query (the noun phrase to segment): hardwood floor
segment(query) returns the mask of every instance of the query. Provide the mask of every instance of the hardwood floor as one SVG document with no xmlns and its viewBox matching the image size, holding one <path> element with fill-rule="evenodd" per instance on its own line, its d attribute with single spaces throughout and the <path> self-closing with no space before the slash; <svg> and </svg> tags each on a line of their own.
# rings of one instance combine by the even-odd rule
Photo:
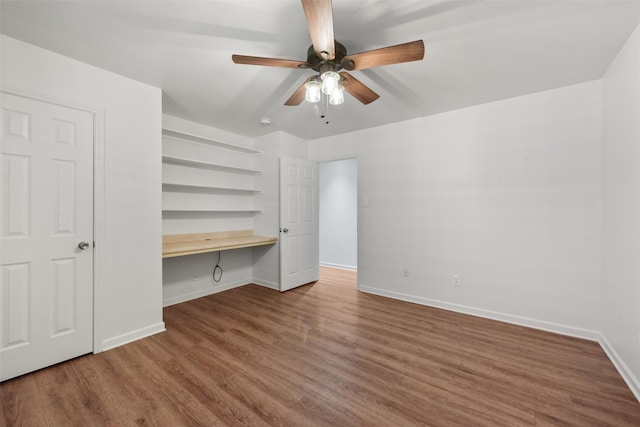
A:
<svg viewBox="0 0 640 427">
<path fill-rule="evenodd" d="M 320 281 L 282 294 L 254 284 L 169 307 L 164 310 L 167 332 L 99 354 L 82 357 L 0 384 L 0 418 L 5 426 L 193 426 L 197 425 L 386 426 L 436 425 L 511 426 L 523 425 L 640 426 L 640 405 L 597 343 L 369 295 L 355 291 L 355 273 L 322 268 Z"/>
</svg>

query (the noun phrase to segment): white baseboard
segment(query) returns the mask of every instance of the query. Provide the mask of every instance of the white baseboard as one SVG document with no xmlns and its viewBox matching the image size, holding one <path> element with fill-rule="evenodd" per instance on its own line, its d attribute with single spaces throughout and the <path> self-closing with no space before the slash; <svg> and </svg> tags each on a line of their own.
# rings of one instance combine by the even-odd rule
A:
<svg viewBox="0 0 640 427">
<path fill-rule="evenodd" d="M 599 343 L 630 389 L 638 401 L 640 402 L 640 383 L 639 379 L 635 377 L 631 371 L 609 342 L 604 335 L 600 335 Z"/>
<path fill-rule="evenodd" d="M 356 266 L 352 266 L 337 264 L 325 262 L 320 262 L 319 265 L 321 266 L 346 270 L 353 271 L 357 271 L 357 267 Z"/>
<path fill-rule="evenodd" d="M 603 334 L 597 331 L 584 329 L 525 317 L 508 314 L 437 300 L 370 287 L 359 283 L 358 289 L 364 292 L 423 305 L 495 320 L 560 334 L 598 342 L 637 400 L 640 402 L 640 380 L 636 377 Z"/>
<path fill-rule="evenodd" d="M 259 279 L 255 278 L 254 278 L 252 283 L 265 287 L 279 291 L 279 284 L 277 283 Z"/>
<path fill-rule="evenodd" d="M 101 351 L 105 351 L 139 340 L 161 332 L 165 331 L 165 326 L 164 322 L 158 322 L 158 323 L 133 331 L 114 337 L 106 339 L 102 341 Z"/>
<path fill-rule="evenodd" d="M 224 284 L 219 286 L 212 287 L 208 287 L 204 289 L 180 295 L 175 296 L 170 298 L 163 299 L 163 307 L 165 307 L 184 302 L 194 299 L 213 294 L 235 288 L 246 285 L 252 283 L 250 279 L 244 279 L 246 280 L 241 280 Z"/>
<path fill-rule="evenodd" d="M 490 319 L 560 334 L 589 340 L 599 342 L 601 334 L 597 331 L 590 330 L 519 316 L 488 310 L 422 297 L 390 291 L 359 284 L 359 290 L 364 292 L 396 299 L 428 306 Z"/>
</svg>

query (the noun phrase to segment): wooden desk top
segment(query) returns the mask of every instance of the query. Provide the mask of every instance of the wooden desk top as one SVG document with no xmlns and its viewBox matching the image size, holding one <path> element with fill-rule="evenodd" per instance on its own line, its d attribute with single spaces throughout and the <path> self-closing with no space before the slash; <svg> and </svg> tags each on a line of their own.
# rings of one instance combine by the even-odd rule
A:
<svg viewBox="0 0 640 427">
<path fill-rule="evenodd" d="M 237 231 L 168 235 L 163 235 L 163 246 L 162 257 L 166 258 L 211 252 L 267 245 L 272 245 L 277 243 L 277 237 L 259 236 L 253 235 L 252 230 L 237 230 Z"/>
</svg>

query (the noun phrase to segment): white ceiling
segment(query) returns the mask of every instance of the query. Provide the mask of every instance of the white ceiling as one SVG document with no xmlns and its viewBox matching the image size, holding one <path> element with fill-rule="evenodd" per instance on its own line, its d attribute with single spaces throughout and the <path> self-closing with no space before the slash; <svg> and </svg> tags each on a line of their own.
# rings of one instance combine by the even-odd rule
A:
<svg viewBox="0 0 640 427">
<path fill-rule="evenodd" d="M 335 37 L 353 53 L 420 39 L 425 41 L 425 60 L 351 72 L 382 97 L 366 107 L 347 94 L 344 105 L 333 107 L 304 103 L 295 108 L 282 105 L 289 96 L 314 71 L 232 64 L 231 55 L 236 54 L 305 60 L 310 40 L 302 7 L 298 0 L 118 1 L 1 1 L 1 33 L 163 89 L 163 112 L 251 137 L 280 130 L 308 140 L 568 85 L 600 78 L 640 20 L 640 0 L 570 1 L 520 1 L 333 0 Z M 258 123 L 263 116 L 271 118 L 273 125 L 265 129 Z"/>
</svg>

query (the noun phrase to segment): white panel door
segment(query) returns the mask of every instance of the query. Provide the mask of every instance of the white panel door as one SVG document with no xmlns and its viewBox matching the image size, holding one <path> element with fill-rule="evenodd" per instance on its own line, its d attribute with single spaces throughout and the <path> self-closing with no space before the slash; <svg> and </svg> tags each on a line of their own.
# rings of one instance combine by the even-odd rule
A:
<svg viewBox="0 0 640 427">
<path fill-rule="evenodd" d="M 301 285 L 319 280 L 319 239 L 318 200 L 318 167 L 316 162 L 292 158 L 282 157 L 280 161 L 280 291 L 285 291 Z"/>
<path fill-rule="evenodd" d="M 2 121 L 0 149 L 0 380 L 5 380 L 93 351 L 93 143 L 94 137 L 93 114 L 44 102 L 7 94 L 0 94 Z"/>
</svg>

